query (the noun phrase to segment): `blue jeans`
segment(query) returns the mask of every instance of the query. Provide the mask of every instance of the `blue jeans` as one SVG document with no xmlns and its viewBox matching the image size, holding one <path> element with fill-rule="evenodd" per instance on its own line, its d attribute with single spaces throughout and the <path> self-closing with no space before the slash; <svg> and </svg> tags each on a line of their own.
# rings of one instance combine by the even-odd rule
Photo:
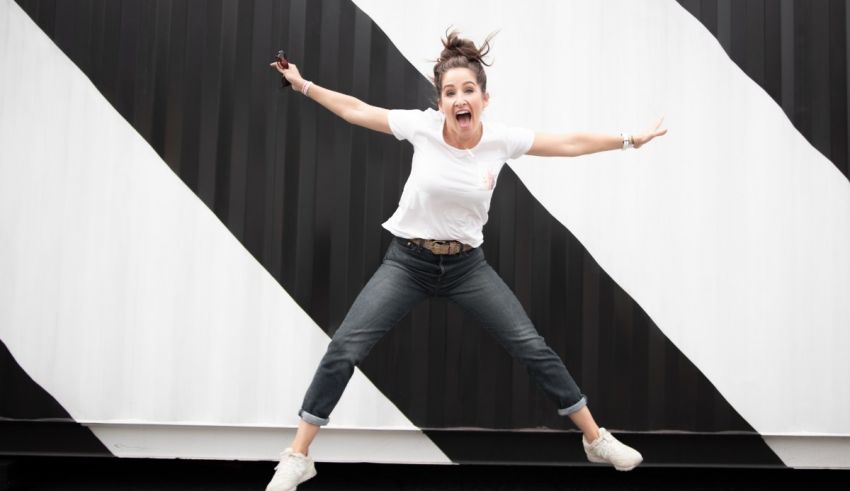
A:
<svg viewBox="0 0 850 491">
<path fill-rule="evenodd" d="M 373 346 L 419 302 L 430 296 L 447 297 L 475 318 L 514 357 L 524 363 L 531 377 L 557 405 L 559 414 L 568 415 L 586 406 L 586 399 L 558 356 L 537 332 L 517 298 L 486 261 L 482 250 L 478 248 L 455 255 L 436 255 L 397 236 L 391 243 L 379 268 L 359 294 L 330 343 L 304 399 L 299 415 L 304 421 L 316 425 L 327 425 L 329 416 L 339 400 L 356 366 L 367 356 Z"/>
</svg>

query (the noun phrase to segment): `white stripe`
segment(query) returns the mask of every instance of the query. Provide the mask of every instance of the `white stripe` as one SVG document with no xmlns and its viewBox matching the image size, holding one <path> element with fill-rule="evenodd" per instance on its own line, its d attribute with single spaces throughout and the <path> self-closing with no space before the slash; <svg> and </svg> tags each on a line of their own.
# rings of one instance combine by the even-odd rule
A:
<svg viewBox="0 0 850 491">
<path fill-rule="evenodd" d="M 764 436 L 764 439 L 775 452 L 780 455 L 786 465 L 796 468 L 850 468 L 850 437 L 844 436 L 818 435 L 805 436 L 801 435 L 792 435 L 790 436 Z"/>
<path fill-rule="evenodd" d="M 115 455 L 145 456 L 145 452 L 129 451 L 134 442 L 122 425 L 182 425 L 194 427 L 242 427 L 250 440 L 256 427 L 291 428 L 298 424 L 296 413 L 313 372 L 329 341 L 326 335 L 119 114 L 80 71 L 12 1 L 1 0 L 0 9 L 0 179 L 0 336 L 22 367 L 78 421 L 88 423 Z M 398 461 L 449 462 L 445 455 L 357 370 L 332 419 L 331 428 L 394 430 L 410 443 L 393 449 Z M 186 442 L 150 427 L 151 434 L 167 436 L 159 440 L 155 456 L 182 457 Z M 328 450 L 335 460 L 370 460 L 362 448 L 353 446 Z M 204 453 L 205 457 L 236 458 L 227 446 L 219 446 Z M 274 459 L 287 441 L 279 439 L 277 448 L 251 457 Z M 323 442 L 314 455 L 323 460 L 322 448 L 331 448 Z"/>
<path fill-rule="evenodd" d="M 706 29 L 674 1 L 607 1 L 455 2 L 446 0 L 408 3 L 401 10 L 388 0 L 359 0 L 355 2 L 383 29 L 407 59 L 425 76 L 431 76 L 432 62 L 440 50 L 439 37 L 452 25 L 479 42 L 489 32 L 500 28 L 493 52 L 495 63 L 489 70 L 490 118 L 547 132 L 593 131 L 611 133 L 643 131 L 664 113 L 670 134 L 637 151 L 602 153 L 571 160 L 524 157 L 511 166 L 539 201 L 583 243 L 608 274 L 644 308 L 668 338 L 707 376 L 741 415 L 762 435 L 850 435 L 850 253 L 850 185 L 845 177 L 800 135 L 772 99 L 734 64 Z M 772 447 L 788 462 L 783 446 Z"/>
<path fill-rule="evenodd" d="M 202 426 L 172 425 L 92 424 L 87 426 L 102 440 L 109 443 L 111 449 L 124 458 L 173 458 L 239 460 L 276 460 L 281 450 L 281 444 L 292 441 L 295 432 L 293 428 L 210 425 Z M 324 462 L 364 462 L 379 463 L 444 464 L 451 463 L 448 459 L 435 454 L 432 442 L 418 431 L 373 429 L 345 429 L 330 427 L 323 430 L 310 449 L 310 454 Z"/>
</svg>

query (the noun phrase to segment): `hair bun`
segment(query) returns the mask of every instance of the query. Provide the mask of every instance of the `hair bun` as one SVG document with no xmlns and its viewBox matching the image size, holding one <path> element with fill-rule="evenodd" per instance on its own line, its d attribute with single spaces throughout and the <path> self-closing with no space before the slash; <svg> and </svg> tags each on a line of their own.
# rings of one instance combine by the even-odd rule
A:
<svg viewBox="0 0 850 491">
<path fill-rule="evenodd" d="M 489 66 L 489 63 L 485 62 L 484 57 L 490 52 L 490 42 L 496 33 L 491 33 L 480 47 L 476 47 L 472 41 L 461 37 L 457 31 L 447 32 L 446 37 L 442 39 L 443 49 L 439 58 L 436 62 L 433 71 L 434 75 L 432 81 L 436 90 L 436 101 L 440 101 L 443 84 L 443 75 L 453 68 L 465 68 L 472 71 L 482 92 L 487 93 L 487 80 L 484 65 Z"/>
<path fill-rule="evenodd" d="M 477 62 L 489 67 L 489 64 L 484 61 L 484 57 L 490 52 L 490 40 L 491 36 L 487 38 L 479 49 L 471 40 L 462 38 L 457 31 L 453 30 L 447 34 L 446 38 L 442 40 L 444 48 L 441 53 L 440 57 L 437 61 L 440 63 L 455 57 L 463 57 L 472 62 Z"/>
</svg>

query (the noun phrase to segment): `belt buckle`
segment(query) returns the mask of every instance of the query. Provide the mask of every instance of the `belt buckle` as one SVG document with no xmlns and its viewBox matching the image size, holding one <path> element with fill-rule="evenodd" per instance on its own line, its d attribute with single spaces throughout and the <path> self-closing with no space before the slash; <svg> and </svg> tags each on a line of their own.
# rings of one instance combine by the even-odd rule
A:
<svg viewBox="0 0 850 491">
<path fill-rule="evenodd" d="M 438 255 L 442 255 L 446 253 L 442 251 L 445 245 L 446 245 L 444 241 L 438 240 L 431 240 L 429 249 L 433 254 Z"/>
<path fill-rule="evenodd" d="M 431 243 L 431 252 L 438 255 L 453 255 L 459 253 L 459 249 L 460 243 L 455 241 L 433 240 Z"/>
</svg>

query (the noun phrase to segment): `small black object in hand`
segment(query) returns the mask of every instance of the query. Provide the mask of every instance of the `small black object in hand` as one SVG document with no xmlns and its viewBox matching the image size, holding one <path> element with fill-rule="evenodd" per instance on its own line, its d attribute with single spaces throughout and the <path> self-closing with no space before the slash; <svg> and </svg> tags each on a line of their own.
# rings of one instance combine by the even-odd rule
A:
<svg viewBox="0 0 850 491">
<path fill-rule="evenodd" d="M 286 56 L 285 52 L 283 50 L 279 50 L 276 56 L 277 63 L 282 69 L 286 69 L 290 66 Z M 290 82 L 284 77 L 282 77 L 281 84 L 281 88 L 284 88 L 290 86 Z"/>
</svg>

